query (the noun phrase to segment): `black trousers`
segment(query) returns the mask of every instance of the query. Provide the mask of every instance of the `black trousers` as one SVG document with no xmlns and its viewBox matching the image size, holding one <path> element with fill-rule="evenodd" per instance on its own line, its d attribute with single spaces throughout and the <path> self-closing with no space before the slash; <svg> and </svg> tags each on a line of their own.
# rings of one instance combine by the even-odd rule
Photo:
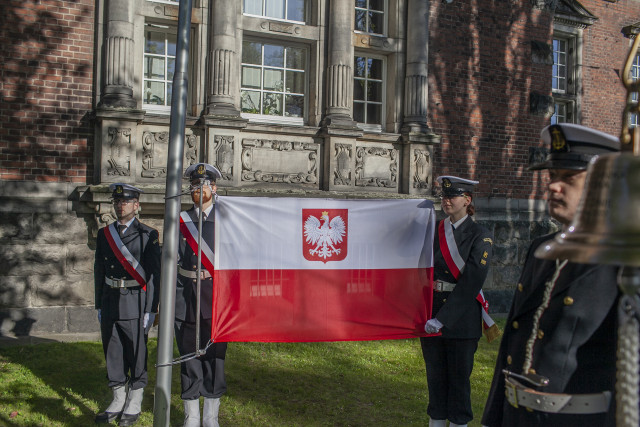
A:
<svg viewBox="0 0 640 427">
<path fill-rule="evenodd" d="M 147 351 L 146 338 L 142 318 L 127 320 L 115 320 L 103 318 L 101 322 L 101 334 L 106 363 L 108 384 L 111 387 L 124 385 L 128 382 L 131 389 L 137 389 L 145 387 L 147 383 Z"/>
<path fill-rule="evenodd" d="M 225 393 L 227 388 L 224 370 L 224 361 L 227 347 L 227 343 L 214 343 L 207 350 L 205 354 L 181 363 L 181 399 L 186 400 L 198 399 L 201 395 L 207 398 L 219 398 Z M 181 356 L 195 352 L 196 324 L 188 322 L 176 320 L 174 324 L 177 344 Z M 200 328 L 200 349 L 204 348 L 211 337 L 211 319 L 201 319 Z"/>
<path fill-rule="evenodd" d="M 478 345 L 478 339 L 455 339 L 439 337 L 421 337 L 421 345 L 426 368 L 429 396 L 429 401 L 427 412 L 432 419 L 441 420 L 448 420 L 457 424 L 466 424 L 474 418 L 471 405 L 471 397 L 470 376 L 473 368 L 474 354 Z"/>
</svg>

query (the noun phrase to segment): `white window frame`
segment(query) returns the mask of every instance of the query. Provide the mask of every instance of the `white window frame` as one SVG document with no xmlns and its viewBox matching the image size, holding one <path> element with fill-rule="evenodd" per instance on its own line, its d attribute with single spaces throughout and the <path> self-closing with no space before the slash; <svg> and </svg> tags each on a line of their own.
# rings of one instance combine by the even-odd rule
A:
<svg viewBox="0 0 640 427">
<path fill-rule="evenodd" d="M 309 0 L 304 0 L 305 7 L 303 19 L 302 21 L 284 18 L 280 18 L 272 17 L 265 15 L 265 2 L 268 0 L 262 0 L 262 14 L 260 15 L 248 13 L 244 11 L 245 1 L 246 0 L 242 0 L 242 5 L 243 15 L 263 18 L 271 20 L 286 22 L 297 23 L 295 24 L 305 25 L 309 14 L 309 6 L 310 8 Z M 287 7 L 289 0 L 282 0 L 285 1 L 285 15 L 287 12 Z"/>
<path fill-rule="evenodd" d="M 142 56 L 143 62 L 141 84 L 141 96 L 143 109 L 150 113 L 161 114 L 166 115 L 170 114 L 171 106 L 170 102 L 166 105 L 149 104 L 145 103 L 145 86 L 147 81 L 162 81 L 165 85 L 173 84 L 173 80 L 168 80 L 167 70 L 168 58 L 177 59 L 174 57 L 169 55 L 168 56 L 166 50 L 163 56 L 165 60 L 165 80 L 153 79 L 147 79 L 144 74 L 144 63 L 149 55 L 159 57 L 159 54 L 148 54 L 144 51 L 146 44 L 146 38 L 147 28 L 152 27 L 156 32 L 165 32 L 165 40 L 167 39 L 166 34 L 173 34 L 177 36 L 177 26 L 170 24 L 162 24 L 155 22 L 145 22 L 144 36 L 144 40 L 142 48 Z M 167 86 L 165 86 L 165 104 L 168 100 L 168 93 Z"/>
<path fill-rule="evenodd" d="M 354 88 L 357 80 L 372 81 L 381 81 L 382 85 L 381 89 L 382 97 L 381 101 L 368 101 L 366 98 L 366 90 L 365 93 L 365 101 L 357 101 L 353 99 L 354 108 L 356 103 L 361 103 L 365 104 L 364 112 L 366 121 L 367 107 L 366 109 L 367 104 L 381 104 L 381 124 L 370 124 L 357 122 L 357 126 L 363 130 L 369 132 L 375 132 L 379 133 L 382 132 L 386 117 L 386 108 L 387 76 L 387 59 L 385 56 L 356 51 L 354 55 L 354 63 L 356 57 L 360 57 L 374 59 L 382 61 L 382 76 L 381 80 L 377 79 L 372 79 L 356 77 L 354 70 Z"/>
<path fill-rule="evenodd" d="M 383 27 L 382 32 L 372 32 L 359 30 L 355 29 L 355 13 L 354 16 L 354 30 L 356 33 L 376 35 L 379 36 L 386 36 L 388 29 L 388 0 L 383 0 L 383 10 L 381 13 L 383 16 L 382 23 L 383 21 Z M 365 11 L 367 23 L 367 28 L 369 28 L 368 22 L 369 20 L 368 15 L 366 12 L 371 11 L 374 13 L 380 13 L 379 11 L 370 9 L 369 4 L 370 0 L 366 0 L 366 7 L 359 7 L 355 6 L 355 0 L 354 5 L 356 12 L 359 10 Z"/>
<path fill-rule="evenodd" d="M 578 123 L 578 89 L 580 84 L 577 69 L 580 56 L 578 51 L 579 41 L 579 33 L 556 30 L 552 38 L 553 65 L 552 70 L 552 96 L 554 99 L 554 111 L 550 120 L 552 124 L 559 123 Z M 564 82 L 564 87 L 553 87 L 553 79 L 562 79 Z M 564 50 L 559 52 L 556 47 L 556 41 L 560 41 L 564 43 Z M 556 111 L 563 106 L 565 110 L 564 117 L 556 115 Z M 564 54 L 564 62 L 557 63 L 559 54 Z M 559 73 L 557 67 L 564 67 L 564 73 Z"/>
<path fill-rule="evenodd" d="M 630 72 L 631 78 L 635 81 L 640 78 L 640 53 L 635 56 Z M 631 113 L 629 119 L 630 121 L 629 126 L 633 128 L 639 126 L 639 115 Z M 638 102 L 638 93 L 633 91 L 632 96 L 632 101 Z M 639 34 L 636 37 L 640 36 Z"/>
<path fill-rule="evenodd" d="M 241 117 L 247 119 L 251 122 L 262 123 L 272 123 L 297 126 L 303 126 L 307 120 L 309 104 L 309 70 L 310 56 L 309 47 L 305 45 L 296 43 L 285 43 L 279 40 L 260 40 L 252 38 L 246 38 L 242 41 L 258 43 L 263 45 L 267 44 L 281 46 L 285 48 L 285 53 L 287 47 L 302 49 L 305 51 L 305 60 L 306 68 L 304 72 L 304 91 L 302 94 L 304 101 L 304 112 L 302 117 L 293 117 L 248 113 L 241 111 Z M 256 64 L 246 64 L 241 62 L 241 67 L 240 85 L 241 97 L 244 90 L 252 92 L 259 92 L 262 100 L 262 93 L 267 92 L 276 92 L 275 90 L 264 90 L 264 49 L 262 49 L 262 56 L 260 68 L 261 70 L 261 86 L 259 90 L 251 89 L 244 89 L 242 86 L 242 74 L 244 66 L 252 67 L 256 67 Z M 286 57 L 282 69 L 286 77 Z M 283 99 L 283 113 L 286 94 L 286 92 L 282 91 Z M 277 67 L 266 67 L 266 69 L 281 69 Z M 242 111 L 242 98 L 239 104 Z"/>
</svg>

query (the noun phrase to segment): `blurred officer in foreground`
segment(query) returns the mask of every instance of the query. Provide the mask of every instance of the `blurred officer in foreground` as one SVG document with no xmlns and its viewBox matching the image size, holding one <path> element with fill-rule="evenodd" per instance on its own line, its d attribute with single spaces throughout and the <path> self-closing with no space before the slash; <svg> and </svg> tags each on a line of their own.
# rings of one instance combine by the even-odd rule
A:
<svg viewBox="0 0 640 427">
<path fill-rule="evenodd" d="M 175 335 L 181 357 L 196 352 L 196 321 L 199 317 L 199 330 L 202 343 L 207 344 L 206 353 L 181 363 L 181 397 L 184 402 L 185 416 L 184 427 L 200 427 L 200 396 L 204 398 L 202 421 L 203 427 L 218 427 L 218 417 L 220 398 L 227 390 L 224 372 L 224 360 L 228 343 L 210 343 L 212 326 L 214 223 L 214 198 L 216 194 L 216 180 L 222 176 L 214 166 L 204 163 L 189 166 L 185 172 L 185 177 L 189 179 L 191 184 L 191 196 L 194 203 L 192 208 L 180 213 L 180 222 L 181 238 L 179 243 L 178 264 L 178 272 L 175 307 Z M 198 245 L 200 215 L 202 214 L 200 284 L 200 311 L 197 313 Z"/>
<path fill-rule="evenodd" d="M 472 193 L 477 182 L 453 176 L 442 176 L 437 178 L 442 188 L 442 209 L 447 216 L 438 225 L 434 242 L 434 286 L 432 318 L 426 322 L 425 330 L 429 335 L 441 332 L 441 336 L 421 337 L 421 345 L 426 368 L 429 396 L 427 412 L 430 417 L 429 427 L 445 427 L 448 419 L 451 427 L 467 425 L 472 419 L 470 376 L 472 372 L 475 352 L 482 333 L 483 313 L 485 302 L 481 290 L 487 275 L 492 252 L 491 233 L 472 219 L 475 209 L 472 203 Z"/>
<path fill-rule="evenodd" d="M 98 231 L 94 270 L 95 292 L 95 307 L 98 311 L 104 353 L 106 360 L 108 384 L 113 392 L 113 400 L 109 406 L 95 417 L 96 423 L 108 423 L 120 417 L 119 426 L 130 426 L 136 422 L 140 414 L 144 388 L 147 383 L 147 355 L 146 336 L 154 321 L 159 302 L 160 264 L 161 260 L 158 231 L 139 222 L 135 216 L 139 206 L 140 189 L 127 184 L 111 184 L 111 189 L 117 221 Z"/>
<path fill-rule="evenodd" d="M 535 249 L 556 235 L 552 234 L 534 240 L 529 249 L 507 321 L 498 356 L 492 384 L 482 421 L 484 426 L 577 426 L 615 426 L 614 389 L 616 370 L 617 302 L 618 295 L 616 266 L 578 264 L 558 259 L 554 261 L 534 258 Z M 619 138 L 585 127 L 572 124 L 556 124 L 542 130 L 542 137 L 551 150 L 545 162 L 531 166 L 531 170 L 549 170 L 548 203 L 550 215 L 567 228 L 574 218 L 584 187 L 588 162 L 596 155 L 620 151 Z"/>
</svg>

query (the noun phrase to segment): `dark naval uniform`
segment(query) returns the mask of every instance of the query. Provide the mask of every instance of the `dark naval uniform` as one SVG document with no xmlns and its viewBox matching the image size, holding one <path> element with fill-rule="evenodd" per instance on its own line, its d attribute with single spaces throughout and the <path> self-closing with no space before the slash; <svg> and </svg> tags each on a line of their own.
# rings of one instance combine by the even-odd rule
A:
<svg viewBox="0 0 640 427">
<path fill-rule="evenodd" d="M 179 267 L 176 290 L 175 319 L 176 338 L 180 354 L 183 355 L 195 352 L 196 317 L 200 315 L 200 345 L 201 349 L 211 339 L 213 288 L 213 280 L 204 265 L 200 268 L 204 275 L 201 280 L 200 312 L 196 314 L 197 294 L 197 254 L 187 242 L 185 236 L 181 235 L 178 258 Z M 198 399 L 201 395 L 207 398 L 218 398 L 226 392 L 226 383 L 224 373 L 224 361 L 227 347 L 227 343 L 215 343 L 208 348 L 206 354 L 182 363 L 181 368 L 182 400 Z M 202 240 L 213 250 L 214 246 L 214 208 L 203 222 Z M 186 212 L 192 220 L 195 227 L 198 228 L 198 216 L 195 206 Z"/>
<path fill-rule="evenodd" d="M 109 387 L 116 387 L 128 383 L 131 390 L 143 388 L 147 383 L 147 353 L 145 332 L 143 326 L 144 313 L 157 313 L 159 299 L 160 267 L 160 252 L 158 231 L 141 223 L 135 218 L 121 238 L 123 243 L 145 270 L 147 282 L 146 291 L 139 285 L 117 288 L 109 285 L 104 278 L 129 281 L 134 280 L 117 259 L 106 238 L 104 229 L 98 230 L 94 269 L 95 291 L 95 308 L 101 311 L 101 331 L 103 348 L 105 355 Z"/>
<path fill-rule="evenodd" d="M 443 324 L 440 337 L 421 337 L 421 344 L 427 372 L 429 395 L 428 415 L 435 420 L 449 420 L 454 423 L 463 425 L 473 419 L 470 397 L 471 392 L 469 379 L 473 368 L 474 354 L 477 348 L 478 340 L 482 335 L 482 307 L 477 298 L 487 275 L 492 252 L 491 234 L 487 229 L 476 223 L 469 217 L 452 232 L 460 255 L 466 265 L 456 281 L 445 261 L 440 247 L 438 226 L 434 242 L 434 283 L 440 280 L 456 285 L 452 291 L 434 292 L 432 316 Z"/>
<path fill-rule="evenodd" d="M 493 379 L 482 422 L 485 426 L 578 426 L 582 427 L 615 426 L 615 400 L 613 395 L 616 371 L 617 301 L 619 296 L 616 277 L 618 268 L 611 266 L 568 263 L 562 268 L 550 294 L 548 306 L 543 311 L 539 308 L 543 302 L 546 285 L 556 273 L 556 261 L 537 259 L 533 255 L 537 247 L 555 236 L 549 235 L 535 240 L 530 247 L 521 277 L 516 290 L 501 343 Z M 559 414 L 512 406 L 505 397 L 505 377 L 503 369 L 522 375 L 527 352 L 527 341 L 534 342 L 529 373 L 536 374 L 548 378 L 548 385 L 537 387 L 525 381 L 519 381 L 526 387 L 545 393 L 563 393 L 572 395 L 599 394 L 606 400 L 605 391 L 611 395 L 607 412 L 591 414 Z M 537 311 L 542 312 L 538 328 L 533 325 Z M 594 402 L 601 399 L 594 395 Z"/>
</svg>

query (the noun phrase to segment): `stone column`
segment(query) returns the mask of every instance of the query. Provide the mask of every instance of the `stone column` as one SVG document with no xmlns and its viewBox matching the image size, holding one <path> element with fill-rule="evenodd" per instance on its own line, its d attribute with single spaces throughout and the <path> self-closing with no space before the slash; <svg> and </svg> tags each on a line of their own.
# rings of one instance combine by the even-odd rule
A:
<svg viewBox="0 0 640 427">
<path fill-rule="evenodd" d="M 240 60 L 237 47 L 237 41 L 242 39 L 241 31 L 238 31 L 238 19 L 241 15 L 239 9 L 240 2 L 236 0 L 213 0 L 211 27 L 211 64 L 209 76 L 209 91 L 207 103 L 207 115 L 239 117 L 240 113 L 239 107 L 240 101 Z"/>
<path fill-rule="evenodd" d="M 134 40 L 134 28 L 133 19 L 135 2 L 130 0 L 108 0 L 106 34 L 103 59 L 104 67 L 104 85 L 102 92 L 100 106 L 107 107 L 127 108 L 136 109 L 137 103 L 133 96 L 133 74 L 135 45 Z"/>
<path fill-rule="evenodd" d="M 353 75 L 354 53 L 352 38 L 354 14 L 354 2 L 350 0 L 334 0 L 329 3 L 329 32 L 327 70 L 327 110 L 324 122 L 326 126 L 333 126 L 355 128 L 355 123 L 352 119 L 353 89 Z"/>
<path fill-rule="evenodd" d="M 428 53 L 429 31 L 429 2 L 424 0 L 408 0 L 407 7 L 407 40 L 406 59 L 407 57 L 404 97 L 404 121 L 403 128 L 414 132 L 427 130 L 428 80 Z"/>
</svg>

